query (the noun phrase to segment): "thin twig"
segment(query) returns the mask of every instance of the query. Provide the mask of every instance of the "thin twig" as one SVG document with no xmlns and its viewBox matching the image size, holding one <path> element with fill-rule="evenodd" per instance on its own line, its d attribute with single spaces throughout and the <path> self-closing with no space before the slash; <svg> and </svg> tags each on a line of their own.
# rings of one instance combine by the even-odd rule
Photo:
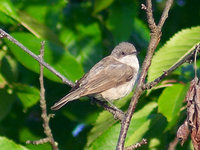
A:
<svg viewBox="0 0 200 150">
<path fill-rule="evenodd" d="M 142 141 L 140 141 L 140 142 L 125 148 L 125 150 L 133 150 L 142 146 L 142 145 L 146 145 L 147 144 L 147 140 L 146 139 L 142 139 Z"/>
<path fill-rule="evenodd" d="M 173 4 L 173 0 L 168 0 L 166 3 L 165 7 L 159 22 L 158 24 L 158 28 L 160 28 L 160 30 L 163 26 L 165 22 L 168 17 L 168 13 L 170 9 L 172 4 Z"/>
<path fill-rule="evenodd" d="M 47 114 L 46 102 L 45 97 L 45 91 L 43 77 L 43 69 L 44 69 L 41 63 L 40 65 L 40 75 L 39 79 L 40 83 L 40 106 L 42 110 L 41 116 L 43 120 L 43 126 L 45 135 L 46 133 L 47 138 L 42 139 L 35 141 L 28 141 L 25 143 L 39 144 L 43 144 L 49 142 L 50 142 L 51 145 L 53 150 L 58 150 L 57 142 L 55 142 L 55 141 L 52 134 L 51 129 L 49 126 L 50 115 L 49 117 Z M 38 57 L 41 59 L 39 60 L 43 60 L 44 52 L 44 46 L 45 42 L 43 42 L 45 41 L 41 42 L 41 46 L 40 55 Z"/>
<path fill-rule="evenodd" d="M 40 63 L 40 78 L 39 76 L 40 84 L 40 90 L 41 88 L 40 96 L 41 100 L 40 98 L 40 106 L 42 110 L 42 112 L 41 116 L 43 120 L 43 125 L 44 131 L 47 137 L 48 138 L 53 150 L 58 150 L 57 142 L 55 142 L 55 141 L 52 134 L 51 129 L 49 126 L 49 122 L 50 118 L 47 114 L 46 104 L 45 95 L 45 91 L 43 77 L 43 67 Z M 41 61 L 42 59 L 43 61 L 44 53 L 44 46 L 45 42 L 43 42 L 45 41 L 41 42 L 41 48 L 39 57 Z"/>
<path fill-rule="evenodd" d="M 31 140 L 26 141 L 26 144 L 31 144 L 35 145 L 44 144 L 49 142 L 49 138 L 45 138 L 37 140 L 33 141 L 29 141 Z"/>
<path fill-rule="evenodd" d="M 33 53 L 27 48 L 14 38 L 10 35 L 0 28 L 0 38 L 6 37 L 9 40 L 14 43 L 23 50 L 31 56 L 41 64 L 44 66 L 50 71 L 62 80 L 62 82 L 67 84 L 71 86 L 72 88 L 75 84 L 74 83 L 66 78 L 57 71 L 47 63 L 40 59 L 40 57 Z"/>
<path fill-rule="evenodd" d="M 186 53 L 181 59 L 166 71 L 164 71 L 164 73 L 153 81 L 145 84 L 144 86 L 143 84 L 143 90 L 151 89 L 151 88 L 159 83 L 162 79 L 168 75 L 173 71 L 179 67 L 181 65 L 189 60 L 190 60 L 190 58 L 194 56 L 195 51 L 198 52 L 196 51 L 200 51 L 200 43 L 196 45 L 195 48 L 193 48 Z"/>
<path fill-rule="evenodd" d="M 123 150 L 124 148 L 125 139 L 127 134 L 128 129 L 131 121 L 131 119 L 136 107 L 136 105 L 138 102 L 138 100 L 141 95 L 143 91 L 142 87 L 143 87 L 149 66 L 150 66 L 154 51 L 158 44 L 160 40 L 161 34 L 162 24 L 164 24 L 164 23 L 166 19 L 163 19 L 163 22 L 159 27 L 157 26 L 156 25 L 153 18 L 152 5 L 151 0 L 147 0 L 146 3 L 146 7 L 143 6 L 143 9 L 146 11 L 148 24 L 151 32 L 151 36 L 150 41 L 148 48 L 147 54 L 143 63 L 142 71 L 134 93 L 133 97 L 130 103 L 128 110 L 122 123 L 117 145 L 116 149 L 119 150 Z M 165 9 L 161 18 L 167 18 L 169 9 Z M 168 0 L 166 3 L 166 7 L 170 7 L 173 0 Z"/>
<path fill-rule="evenodd" d="M 199 49 L 195 49 L 194 63 L 194 68 L 195 74 L 195 78 L 197 78 L 197 66 L 196 61 L 198 50 Z M 198 48 L 198 47 L 199 46 L 195 47 Z M 199 45 L 200 45 L 200 44 L 199 43 Z"/>
</svg>

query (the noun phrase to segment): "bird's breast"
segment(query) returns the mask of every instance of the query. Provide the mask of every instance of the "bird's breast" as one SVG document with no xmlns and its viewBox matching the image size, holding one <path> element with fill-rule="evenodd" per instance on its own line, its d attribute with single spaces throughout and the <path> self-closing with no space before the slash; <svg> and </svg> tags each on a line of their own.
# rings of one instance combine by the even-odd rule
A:
<svg viewBox="0 0 200 150">
<path fill-rule="evenodd" d="M 95 99 L 96 98 L 100 100 L 104 100 L 111 101 L 123 98 L 125 96 L 131 92 L 133 88 L 136 78 L 136 75 L 132 80 L 116 87 L 109 89 L 101 93 L 95 95 Z"/>
</svg>

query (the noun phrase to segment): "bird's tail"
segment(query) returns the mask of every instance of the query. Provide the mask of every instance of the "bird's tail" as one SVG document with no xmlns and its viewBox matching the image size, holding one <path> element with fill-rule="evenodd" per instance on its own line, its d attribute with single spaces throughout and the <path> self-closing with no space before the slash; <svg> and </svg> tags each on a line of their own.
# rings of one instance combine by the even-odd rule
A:
<svg viewBox="0 0 200 150">
<path fill-rule="evenodd" d="M 80 94 L 81 94 L 81 90 L 76 90 L 72 92 L 71 92 L 67 95 L 65 96 L 51 107 L 52 110 L 57 110 L 64 106 L 64 105 L 70 101 L 72 101 L 81 97 Z"/>
</svg>

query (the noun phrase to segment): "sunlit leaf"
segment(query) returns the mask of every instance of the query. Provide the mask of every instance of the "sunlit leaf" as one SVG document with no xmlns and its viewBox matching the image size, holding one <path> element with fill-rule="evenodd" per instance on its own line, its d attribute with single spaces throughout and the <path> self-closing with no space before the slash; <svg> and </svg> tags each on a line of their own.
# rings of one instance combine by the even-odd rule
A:
<svg viewBox="0 0 200 150">
<path fill-rule="evenodd" d="M 179 32 L 172 37 L 163 47 L 159 49 L 157 53 L 153 56 L 152 63 L 149 69 L 148 74 L 148 81 L 152 81 L 158 77 L 165 71 L 168 69 L 174 64 L 195 45 L 200 42 L 200 28 L 199 26 L 188 29 L 185 29 Z"/>
<path fill-rule="evenodd" d="M 27 13 L 27 14 L 30 18 L 34 18 L 35 21 L 35 19 L 40 23 L 45 24 L 45 21 L 47 21 L 46 16 L 48 14 L 49 6 L 47 5 L 42 4 L 40 5 L 31 5 L 27 6 L 23 12 L 20 13 Z"/>
<path fill-rule="evenodd" d="M 6 79 L 3 77 L 2 72 L 2 60 L 5 56 L 5 52 L 4 51 L 0 51 L 0 71 L 1 69 L 0 74 L 0 88 L 3 88 L 4 87 L 6 83 Z M 6 75 L 7 75 L 7 74 L 6 73 Z"/>
<path fill-rule="evenodd" d="M 1 0 L 0 3 L 0 11 L 7 15 L 8 16 L 12 18 L 20 23 L 31 32 L 36 36 L 41 39 L 46 39 L 57 44 L 62 45 L 62 44 L 59 40 L 59 39 L 55 33 L 46 26 L 45 25 L 38 22 L 37 20 L 26 13 L 21 11 L 16 11 L 13 5 L 10 1 L 11 0 Z"/>
<path fill-rule="evenodd" d="M 39 101 L 40 97 L 40 93 L 38 89 L 34 87 L 22 84 L 15 84 L 14 87 L 16 93 L 18 97 L 22 103 L 24 107 L 25 108 L 26 108 L 30 107 L 34 105 Z"/>
<path fill-rule="evenodd" d="M 109 123 L 111 122 L 107 122 L 110 120 L 104 120 L 104 123 L 103 121 L 103 116 L 101 116 L 102 119 L 98 121 L 100 121 L 104 124 L 101 129 L 97 126 L 98 130 L 95 130 L 95 131 L 98 136 L 94 137 L 92 133 L 89 135 L 93 136 L 93 139 L 90 137 L 87 138 L 90 139 L 90 144 L 89 142 L 88 145 L 91 144 L 90 149 L 92 148 L 96 150 L 101 149 L 105 149 L 114 150 L 116 146 L 118 137 L 118 136 L 115 135 L 119 135 L 120 127 L 120 123 L 115 124 L 114 125 L 112 120 L 111 124 L 112 123 L 110 127 Z M 129 142 L 132 142 L 136 140 L 139 140 L 142 136 L 148 130 L 149 126 L 150 120 L 148 117 L 153 110 L 154 109 L 158 106 L 157 105 L 155 102 L 151 102 L 135 113 L 132 119 L 127 137 L 128 142 L 125 144 L 129 144 Z M 105 131 L 102 134 L 101 130 Z M 96 126 L 93 127 L 96 128 Z M 137 134 L 136 135 L 136 136 L 133 135 Z M 140 130 L 141 132 L 138 131 Z"/>
<path fill-rule="evenodd" d="M 94 126 L 90 132 L 89 137 L 88 135 L 87 146 L 90 146 L 91 142 L 92 143 L 100 136 L 105 132 L 108 130 L 109 130 L 110 127 L 116 123 L 116 122 L 113 118 L 112 114 L 111 114 L 108 112 L 104 111 L 104 112 L 100 114 Z"/>
<path fill-rule="evenodd" d="M 5 24 L 3 25 L 12 24 L 12 26 L 15 22 L 16 24 L 15 20 L 5 14 L 4 12 L 0 11 L 0 23 Z"/>
<path fill-rule="evenodd" d="M 0 3 L 0 11 L 1 11 L 7 15 L 18 21 L 19 21 L 19 18 L 13 5 L 10 0 L 1 0 Z"/>
<path fill-rule="evenodd" d="M 132 145 L 132 144 L 137 142 L 142 139 L 144 134 L 152 128 L 153 128 L 153 125 L 150 125 L 151 121 L 152 123 L 152 119 L 155 119 L 157 116 L 152 117 L 150 116 L 153 110 L 157 107 L 157 103 L 153 102 L 151 102 L 147 104 L 141 109 L 133 115 L 130 125 L 129 130 L 127 135 L 127 139 L 125 145 L 128 146 Z"/>
<path fill-rule="evenodd" d="M 71 80 L 74 81 L 78 79 L 82 76 L 83 72 L 83 70 L 80 64 L 76 61 L 74 57 L 60 47 L 53 44 L 49 42 L 46 42 L 45 47 L 45 51 L 44 58 L 47 63 L 48 63 L 57 70 Z M 12 43 L 6 40 L 7 43 L 10 49 L 20 63 L 29 69 L 37 73 L 39 73 L 39 63 L 30 56 L 23 51 L 23 50 Z M 34 53 L 38 56 L 39 52 L 41 46 L 40 44 L 41 40 L 38 39 L 32 35 L 28 33 L 24 33 L 20 32 L 22 33 L 13 33 L 12 35 L 28 48 Z M 60 82 L 60 79 L 57 77 L 52 73 L 46 69 L 44 69 L 44 76 L 51 80 Z"/>
<path fill-rule="evenodd" d="M 0 74 L 0 88 L 3 88 L 5 86 L 6 82 L 5 78 L 3 77 L 1 73 Z"/>
<path fill-rule="evenodd" d="M 159 96 L 158 103 L 158 111 L 167 118 L 168 122 L 171 122 L 173 119 L 173 123 L 176 123 L 177 120 L 176 120 L 180 112 L 180 109 L 181 107 L 185 96 L 188 88 L 189 87 L 181 84 L 175 84 L 175 85 L 168 87 L 167 87 L 163 90 L 161 95 Z M 175 117 L 175 121 L 174 119 Z"/>
<path fill-rule="evenodd" d="M 55 33 L 46 26 L 40 23 L 35 19 L 24 12 L 19 11 L 18 13 L 19 15 L 20 20 L 19 18 L 21 24 L 25 27 L 36 36 L 41 39 L 45 39 L 52 42 L 57 44 L 62 45 L 60 41 L 59 40 L 59 39 Z"/>
<path fill-rule="evenodd" d="M 1 136 L 0 137 L 0 149 L 3 150 L 29 150 L 27 148 L 21 145 L 17 144 L 11 140 L 5 137 Z"/>
</svg>

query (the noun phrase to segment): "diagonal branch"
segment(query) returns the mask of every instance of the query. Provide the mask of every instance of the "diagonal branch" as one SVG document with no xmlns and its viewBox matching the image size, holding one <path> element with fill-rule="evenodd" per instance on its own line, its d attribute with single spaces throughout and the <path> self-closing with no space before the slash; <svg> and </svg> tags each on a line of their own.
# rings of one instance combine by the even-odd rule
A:
<svg viewBox="0 0 200 150">
<path fill-rule="evenodd" d="M 135 90 L 127 112 L 121 126 L 120 134 L 118 140 L 117 146 L 116 149 L 119 150 L 124 150 L 124 146 L 125 140 L 127 133 L 131 120 L 131 119 L 136 107 L 136 105 L 138 102 L 138 100 L 141 95 L 143 91 L 142 87 L 143 87 L 149 66 L 151 65 L 151 61 L 153 56 L 153 54 L 160 40 L 161 34 L 162 24 L 162 22 L 160 26 L 156 26 L 155 22 L 154 22 L 152 10 L 152 5 L 151 0 L 146 0 L 146 7 L 143 3 L 142 8 L 142 9 L 146 10 L 148 24 L 151 32 L 151 36 L 150 41 L 148 48 L 147 54 L 143 63 L 142 70 L 140 77 Z M 169 9 L 166 9 L 161 18 L 167 18 L 168 13 Z M 173 1 L 174 0 L 168 0 L 165 6 L 170 8 L 170 7 Z M 163 25 L 166 19 L 160 19 L 164 21 L 163 23 Z"/>
<path fill-rule="evenodd" d="M 67 78 L 62 75 L 47 63 L 38 56 L 32 52 L 22 44 L 10 35 L 0 28 L 0 38 L 6 37 L 9 40 L 14 43 L 23 50 L 31 56 L 36 60 L 42 65 L 44 66 L 50 71 L 62 80 L 62 82 L 67 84 L 71 86 L 72 88 L 75 84 L 71 81 L 67 79 Z"/>
<path fill-rule="evenodd" d="M 151 89 L 151 88 L 159 83 L 162 79 L 168 75 L 177 68 L 184 63 L 190 60 L 190 58 L 194 56 L 194 52 L 196 51 L 200 51 L 200 43 L 198 44 L 193 48 L 186 53 L 181 59 L 166 71 L 164 71 L 164 73 L 153 81 L 145 84 L 143 87 L 143 90 Z"/>
</svg>

